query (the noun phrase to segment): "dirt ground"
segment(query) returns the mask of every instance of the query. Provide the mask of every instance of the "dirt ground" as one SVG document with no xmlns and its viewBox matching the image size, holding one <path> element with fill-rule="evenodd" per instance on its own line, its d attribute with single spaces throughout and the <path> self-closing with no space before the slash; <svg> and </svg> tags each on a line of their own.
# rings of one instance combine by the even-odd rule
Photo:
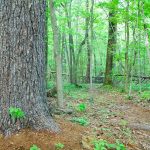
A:
<svg viewBox="0 0 150 150">
<path fill-rule="evenodd" d="M 3 138 L 0 139 L 0 150 L 29 150 L 32 145 L 34 144 L 38 146 L 42 150 L 55 150 L 55 144 L 60 142 L 64 144 L 65 146 L 64 150 L 73 150 L 71 149 L 77 150 L 81 150 L 81 134 L 87 129 L 81 126 L 65 121 L 62 119 L 57 119 L 57 121 L 60 126 L 62 131 L 60 134 L 44 132 L 37 132 L 30 130 L 26 129 L 21 131 L 21 132 L 10 137 L 5 139 Z"/>
<path fill-rule="evenodd" d="M 29 150 L 33 144 L 37 145 L 42 150 L 55 150 L 55 144 L 60 143 L 64 143 L 64 150 L 81 150 L 85 149 L 94 150 L 93 145 L 91 141 L 97 139 L 103 139 L 108 141 L 113 144 L 117 138 L 126 146 L 128 150 L 150 150 L 150 103 L 136 103 L 132 101 L 127 100 L 124 93 L 120 93 L 116 91 L 98 88 L 93 91 L 93 101 L 91 102 L 88 98 L 78 99 L 72 99 L 66 96 L 66 100 L 68 101 L 69 105 L 74 106 L 82 102 L 86 103 L 88 109 L 84 112 L 74 112 L 70 115 L 68 114 L 54 115 L 55 120 L 59 125 L 61 129 L 61 133 L 55 134 L 57 133 L 49 133 L 45 131 L 38 132 L 27 129 L 25 129 L 18 133 L 8 138 L 0 137 L 0 150 Z M 89 124 L 88 126 L 82 126 L 72 122 L 69 120 L 73 117 L 82 117 L 80 116 L 88 118 Z M 135 100 L 138 98 L 135 93 Z"/>
</svg>

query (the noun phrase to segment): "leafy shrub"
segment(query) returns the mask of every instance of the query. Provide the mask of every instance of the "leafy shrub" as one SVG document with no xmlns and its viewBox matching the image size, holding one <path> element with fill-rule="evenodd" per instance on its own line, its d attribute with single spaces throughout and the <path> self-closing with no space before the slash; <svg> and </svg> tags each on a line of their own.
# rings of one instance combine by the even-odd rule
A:
<svg viewBox="0 0 150 150">
<path fill-rule="evenodd" d="M 86 109 L 86 104 L 82 103 L 80 103 L 77 107 L 76 109 L 81 112 L 85 111 Z"/>
<path fill-rule="evenodd" d="M 80 117 L 80 118 L 75 117 L 70 120 L 73 122 L 74 122 L 78 123 L 83 126 L 85 126 L 89 124 L 88 120 L 85 118 Z"/>
<path fill-rule="evenodd" d="M 20 119 L 25 117 L 25 113 L 21 110 L 21 108 L 10 107 L 9 109 L 9 113 L 12 119 Z"/>
<path fill-rule="evenodd" d="M 60 143 L 56 143 L 58 144 L 55 144 L 55 148 L 58 150 L 59 150 L 64 148 L 64 144 Z"/>
<path fill-rule="evenodd" d="M 37 145 L 32 145 L 30 148 L 30 150 L 42 150 L 36 146 Z"/>
</svg>

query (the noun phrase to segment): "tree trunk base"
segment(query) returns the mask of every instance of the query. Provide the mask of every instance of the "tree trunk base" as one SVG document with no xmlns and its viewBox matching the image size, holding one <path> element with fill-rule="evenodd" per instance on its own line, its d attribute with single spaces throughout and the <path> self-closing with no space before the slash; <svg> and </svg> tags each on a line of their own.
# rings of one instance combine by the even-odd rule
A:
<svg viewBox="0 0 150 150">
<path fill-rule="evenodd" d="M 51 117 L 52 116 L 44 116 L 40 115 L 42 116 L 37 116 L 31 119 L 32 118 L 30 118 L 23 120 L 17 119 L 19 120 L 14 121 L 13 122 L 11 118 L 5 120 L 9 121 L 8 122 L 7 124 L 1 125 L 0 130 L 3 135 L 7 137 L 12 135 L 13 133 L 18 132 L 22 129 L 26 128 L 30 128 L 38 131 L 43 130 L 45 130 L 53 132 L 60 132 L 60 130 L 59 126 L 55 123 Z"/>
<path fill-rule="evenodd" d="M 30 105 L 30 108 L 26 107 L 28 108 L 26 111 L 25 105 L 22 109 L 25 113 L 25 118 L 17 119 L 12 119 L 12 117 L 8 114 L 10 113 L 5 112 L 5 116 L 4 114 L 2 118 L 1 116 L 0 125 L 0 130 L 4 136 L 9 136 L 16 132 L 17 132 L 21 129 L 25 128 L 29 128 L 34 129 L 39 131 L 40 130 L 46 130 L 54 132 L 59 132 L 60 130 L 60 129 L 57 124 L 57 123 L 54 122 L 52 117 L 51 116 L 49 112 L 48 107 L 46 107 L 46 103 L 44 103 L 41 99 L 32 105 Z M 21 108 L 20 106 L 19 108 Z"/>
</svg>

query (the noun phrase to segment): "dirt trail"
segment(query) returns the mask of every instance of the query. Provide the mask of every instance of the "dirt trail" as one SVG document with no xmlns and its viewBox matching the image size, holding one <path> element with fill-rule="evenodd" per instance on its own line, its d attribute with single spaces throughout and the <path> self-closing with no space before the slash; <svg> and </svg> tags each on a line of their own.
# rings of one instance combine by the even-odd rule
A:
<svg viewBox="0 0 150 150">
<path fill-rule="evenodd" d="M 0 150 L 29 150 L 31 145 L 35 144 L 41 148 L 41 150 L 55 150 L 55 144 L 60 142 L 65 145 L 64 150 L 83 150 L 83 147 L 91 147 L 91 150 L 93 150 L 93 146 L 91 145 L 90 140 L 94 137 L 98 139 L 104 139 L 110 142 L 115 142 L 116 139 L 120 139 L 124 143 L 128 150 L 150 150 L 150 109 L 141 106 L 136 104 L 131 101 L 126 100 L 125 95 L 115 91 L 101 88 L 93 90 L 93 101 L 91 101 L 87 98 L 83 99 L 78 99 L 74 100 L 69 97 L 65 97 L 67 98 L 69 104 L 71 102 L 74 107 L 76 105 L 83 101 L 87 106 L 87 111 L 82 113 L 77 111 L 70 115 L 66 114 L 58 115 L 54 115 L 56 120 L 60 126 L 63 131 L 59 134 L 50 133 L 46 132 L 37 132 L 30 130 L 26 129 L 21 131 L 20 133 L 16 134 L 9 138 L 5 139 L 2 137 L 0 137 Z M 81 126 L 77 124 L 73 123 L 69 121 L 73 117 L 84 117 L 88 118 L 89 124 L 87 127 Z"/>
<path fill-rule="evenodd" d="M 112 125 L 112 131 L 113 129 L 115 133 L 116 131 L 116 137 L 122 138 L 122 141 L 127 144 L 131 145 L 132 142 L 134 144 L 133 148 L 129 147 L 127 148 L 129 149 L 150 150 L 150 111 L 149 107 L 146 107 L 146 108 L 139 104 L 136 104 L 131 101 L 126 99 L 124 94 L 118 93 L 120 92 L 112 91 L 96 90 L 94 96 L 96 100 L 96 105 L 99 103 L 100 108 L 102 108 L 102 110 L 105 110 L 104 113 L 101 113 L 101 117 L 105 114 L 106 121 L 107 122 L 102 125 L 108 128 Z M 121 136 L 122 132 L 124 137 Z M 150 105 L 148 102 L 147 105 Z M 118 133 L 117 129 L 118 130 L 120 131 Z M 98 112 L 97 110 L 96 113 Z"/>
</svg>

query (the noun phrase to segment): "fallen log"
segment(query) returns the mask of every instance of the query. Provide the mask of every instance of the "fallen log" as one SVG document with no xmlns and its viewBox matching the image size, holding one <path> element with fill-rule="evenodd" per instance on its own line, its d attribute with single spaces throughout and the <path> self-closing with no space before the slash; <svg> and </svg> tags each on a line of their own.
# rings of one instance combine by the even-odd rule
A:
<svg viewBox="0 0 150 150">
<path fill-rule="evenodd" d="M 140 78 L 145 80 L 149 79 L 147 80 L 150 80 L 150 76 L 139 76 L 133 75 L 132 77 L 136 78 Z M 116 74 L 118 75 L 113 75 L 116 76 L 122 76 L 122 77 L 126 75 Z M 129 77 L 131 77 L 130 75 Z"/>
</svg>

